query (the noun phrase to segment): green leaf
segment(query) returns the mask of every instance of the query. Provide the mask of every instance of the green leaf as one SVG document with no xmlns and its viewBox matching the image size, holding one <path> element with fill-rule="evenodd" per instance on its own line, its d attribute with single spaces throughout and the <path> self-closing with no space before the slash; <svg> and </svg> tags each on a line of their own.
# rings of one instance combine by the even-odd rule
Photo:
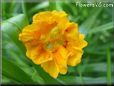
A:
<svg viewBox="0 0 114 86">
<path fill-rule="evenodd" d="M 49 7 L 49 5 L 48 1 L 44 1 L 46 2 L 43 2 L 39 4 L 34 7 L 33 7 L 29 10 L 29 14 L 33 14 L 34 12 L 38 12 L 39 10 L 44 9 L 48 7 Z"/>
<path fill-rule="evenodd" d="M 10 27 L 8 27 L 5 25 L 6 23 L 14 25 L 14 27 L 16 27 L 20 32 L 21 28 L 22 30 L 24 26 L 28 25 L 28 21 L 25 15 L 24 14 L 20 14 L 7 20 L 2 22 L 2 30 L 7 32 L 6 29 L 3 29 L 6 28 L 8 29 Z M 11 30 L 12 29 L 10 29 L 10 30 Z"/>
<path fill-rule="evenodd" d="M 94 8 L 94 12 L 95 13 L 91 12 L 92 13 L 90 17 L 88 17 L 88 19 L 83 22 L 79 28 L 79 31 L 82 33 L 87 34 L 87 31 L 88 33 L 91 27 L 92 27 L 95 22 L 97 18 L 97 17 L 102 10 L 102 8 L 97 9 L 99 8 Z M 96 10 L 96 11 L 95 12 L 95 10 Z M 94 14 L 94 15 L 93 16 L 93 14 Z"/>
<path fill-rule="evenodd" d="M 83 85 L 88 84 L 99 84 L 97 83 L 102 84 L 106 83 L 106 77 L 99 77 L 95 78 L 89 77 L 83 77 L 83 83 L 81 80 L 79 76 L 60 76 L 59 79 L 62 80 L 68 84 L 85 84 Z"/>
<path fill-rule="evenodd" d="M 11 80 L 8 78 L 4 76 L 2 76 L 2 84 L 6 83 L 10 83 Z"/>
<path fill-rule="evenodd" d="M 7 77 L 3 75 L 2 76 L 2 82 L 0 83 L 5 84 L 11 84 L 9 83 L 13 82 L 13 84 L 19 84 L 21 83 L 14 80 L 15 79 L 11 80 L 13 79 Z"/>
<path fill-rule="evenodd" d="M 2 36 L 2 40 L 3 38 L 2 42 L 2 46 L 5 46 L 2 48 L 6 50 L 5 51 L 4 54 L 5 52 L 5 57 L 10 56 L 9 54 L 11 50 L 12 53 L 18 54 L 16 55 L 19 56 L 21 58 L 22 56 L 24 62 L 25 61 L 29 61 L 25 58 L 24 54 L 25 56 L 25 50 L 26 52 L 25 47 L 22 43 L 23 42 L 19 41 L 19 34 L 23 28 L 24 27 L 27 25 L 28 25 L 28 21 L 25 15 L 24 14 L 20 14 L 7 20 L 2 22 L 1 24 Z M 15 59 L 15 55 L 14 57 L 11 57 Z M 12 49 L 9 49 L 10 48 Z"/>
<path fill-rule="evenodd" d="M 90 63 L 86 65 L 84 72 L 88 73 L 89 71 L 92 72 L 99 72 L 100 73 L 101 72 L 105 72 L 106 74 L 107 70 L 106 72 L 107 68 L 107 64 L 104 62 L 98 62 L 96 63 Z M 110 71 L 114 72 L 114 71 L 113 67 L 110 68 L 113 69 L 109 71 L 112 72 Z M 110 65 L 112 65 L 111 63 Z M 86 70 L 87 69 L 89 70 Z"/>
<path fill-rule="evenodd" d="M 69 13 L 69 16 L 73 15 L 76 15 L 78 11 L 77 10 L 75 6 L 73 6 L 72 2 L 68 1 L 64 2 L 61 3 L 62 7 L 61 9 L 62 9 L 68 13 Z M 70 14 L 71 14 L 72 15 L 70 15 Z M 75 17 L 74 16 L 74 18 L 75 18 Z"/>
<path fill-rule="evenodd" d="M 40 84 L 44 85 L 45 84 L 46 84 L 44 81 L 33 67 L 34 71 L 32 74 L 32 79 Z"/>
<path fill-rule="evenodd" d="M 95 33 L 104 31 L 112 29 L 114 26 L 113 27 L 113 22 L 108 22 L 110 23 L 107 23 L 98 27 L 96 27 L 91 30 L 86 33 L 88 34 L 94 34 Z"/>
<path fill-rule="evenodd" d="M 21 51 L 23 51 L 24 53 L 25 49 L 22 44 L 19 40 L 19 34 L 23 28 L 24 27 L 27 25 L 28 25 L 28 21 L 25 15 L 24 14 L 20 14 L 7 20 L 2 22 L 1 25 L 2 35 L 3 41 L 7 41 L 5 40 L 10 39 L 15 43 L 16 43 L 17 47 L 21 49 Z"/>
<path fill-rule="evenodd" d="M 52 10 L 56 10 L 56 2 L 57 4 L 56 0 L 55 2 L 49 0 L 49 9 Z"/>
<path fill-rule="evenodd" d="M 16 65 L 14 63 L 3 57 L 2 60 L 3 61 L 2 64 L 2 74 L 5 76 L 15 80 L 16 81 L 23 83 L 23 84 L 28 83 L 34 83 L 34 82 L 29 75 L 28 75 Z"/>
<path fill-rule="evenodd" d="M 114 70 L 112 68 L 111 57 L 111 53 L 109 47 L 107 50 L 107 84 L 110 85 L 112 84 L 112 72 L 110 71 Z"/>
</svg>

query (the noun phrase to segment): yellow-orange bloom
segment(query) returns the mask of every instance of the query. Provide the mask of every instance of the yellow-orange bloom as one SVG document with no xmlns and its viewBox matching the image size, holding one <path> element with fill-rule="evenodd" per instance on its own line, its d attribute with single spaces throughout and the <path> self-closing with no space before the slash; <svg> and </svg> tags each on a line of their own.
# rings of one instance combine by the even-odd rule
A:
<svg viewBox="0 0 114 86">
<path fill-rule="evenodd" d="M 82 47 L 83 49 L 86 45 L 87 47 L 87 43 L 84 39 L 84 35 L 79 33 L 77 24 L 68 20 L 67 15 L 65 12 L 61 11 L 62 12 L 55 11 L 49 12 L 51 11 L 44 11 L 46 12 L 41 12 L 33 16 L 33 20 L 32 24 L 25 27 L 19 35 L 19 40 L 21 40 L 25 45 L 27 50 L 26 54 L 28 58 L 29 58 L 36 64 L 40 64 L 43 69 L 53 77 L 55 78 L 57 77 L 59 73 L 64 74 L 68 73 L 67 72 L 67 65 L 74 66 L 75 66 L 80 63 L 83 52 Z"/>
</svg>

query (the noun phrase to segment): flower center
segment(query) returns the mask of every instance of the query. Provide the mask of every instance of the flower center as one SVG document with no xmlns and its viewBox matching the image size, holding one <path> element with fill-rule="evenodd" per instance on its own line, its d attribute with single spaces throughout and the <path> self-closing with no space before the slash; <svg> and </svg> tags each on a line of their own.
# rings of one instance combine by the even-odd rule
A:
<svg viewBox="0 0 114 86">
<path fill-rule="evenodd" d="M 51 50 L 53 48 L 53 44 L 51 42 L 47 42 L 45 45 L 46 50 Z"/>
<path fill-rule="evenodd" d="M 55 27 L 50 31 L 50 32 L 46 34 L 41 36 L 41 39 L 44 44 L 44 48 L 49 51 L 53 51 L 58 47 L 62 45 L 64 45 L 63 35 L 62 37 L 61 32 L 59 28 Z"/>
</svg>

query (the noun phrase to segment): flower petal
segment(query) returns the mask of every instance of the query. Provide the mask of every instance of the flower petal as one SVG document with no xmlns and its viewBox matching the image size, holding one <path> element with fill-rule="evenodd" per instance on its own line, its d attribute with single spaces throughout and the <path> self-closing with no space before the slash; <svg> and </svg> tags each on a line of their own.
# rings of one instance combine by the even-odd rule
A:
<svg viewBox="0 0 114 86">
<path fill-rule="evenodd" d="M 23 41 L 24 43 L 28 41 L 29 41 L 29 42 L 34 40 L 37 34 L 37 38 L 39 37 L 39 36 L 38 32 L 36 35 L 35 32 L 37 32 L 37 30 L 38 26 L 35 24 L 32 25 L 29 25 L 27 26 L 23 29 L 21 34 L 19 34 L 19 40 Z"/>
<path fill-rule="evenodd" d="M 66 27 L 65 34 L 65 39 L 68 41 L 77 40 L 79 36 L 79 33 L 77 27 L 78 29 L 78 25 L 74 23 L 68 23 Z"/>
<path fill-rule="evenodd" d="M 80 40 L 78 44 L 78 47 L 82 48 L 86 46 L 87 46 L 88 43 L 84 40 L 84 35 L 83 34 L 79 34 L 79 40 Z"/>
<path fill-rule="evenodd" d="M 49 23 L 56 22 L 54 21 L 59 22 L 61 19 L 62 21 L 62 17 L 63 18 L 68 15 L 64 12 L 62 11 L 59 12 L 55 11 L 49 12 L 51 11 L 44 11 L 46 12 L 41 12 L 37 14 L 36 13 L 33 17 L 33 23 L 45 21 Z M 67 17 L 66 19 L 68 20 Z"/>
<path fill-rule="evenodd" d="M 76 51 L 75 55 L 71 56 L 69 56 L 68 61 L 68 65 L 73 66 L 75 66 L 81 62 L 81 58 L 83 53 L 81 50 L 76 50 L 75 53 Z"/>
<path fill-rule="evenodd" d="M 54 78 L 56 78 L 58 76 L 59 72 L 59 70 L 56 63 L 55 64 L 54 60 L 50 61 L 49 61 L 41 64 L 41 67 Z"/>
<path fill-rule="evenodd" d="M 67 70 L 67 62 L 68 54 L 67 50 L 63 47 L 61 47 L 63 46 L 59 47 L 58 51 L 54 54 L 54 59 L 58 67 L 61 74 L 66 74 Z"/>
<path fill-rule="evenodd" d="M 47 54 L 43 53 L 42 54 L 38 56 L 38 57 L 33 60 L 33 62 L 37 64 L 41 64 L 46 62 L 52 60 L 52 58 L 50 54 L 48 52 Z"/>
<path fill-rule="evenodd" d="M 43 50 L 42 49 L 41 47 L 36 47 L 34 48 L 28 49 L 26 54 L 35 64 L 39 64 L 52 60 L 52 56 L 51 58 L 52 55 L 50 53 Z"/>
</svg>

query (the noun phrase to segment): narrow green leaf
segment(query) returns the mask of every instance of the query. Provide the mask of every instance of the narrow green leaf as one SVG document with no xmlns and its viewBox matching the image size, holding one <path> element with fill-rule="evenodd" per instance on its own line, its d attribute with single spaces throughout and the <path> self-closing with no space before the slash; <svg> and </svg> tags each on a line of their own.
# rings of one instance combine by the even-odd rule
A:
<svg viewBox="0 0 114 86">
<path fill-rule="evenodd" d="M 65 9 L 63 10 L 67 12 L 70 14 L 75 15 L 78 13 L 78 12 L 75 6 L 73 6 L 72 2 L 68 1 L 64 2 L 61 3 L 62 7 L 61 9 Z M 72 15 L 68 15 L 70 16 Z M 74 16 L 74 18 L 75 18 L 75 17 Z"/>
<path fill-rule="evenodd" d="M 46 84 L 44 81 L 37 72 L 36 69 L 32 68 L 34 69 L 34 72 L 32 74 L 32 79 L 42 85 Z"/>
<path fill-rule="evenodd" d="M 8 40 L 7 39 L 4 35 L 7 35 L 15 44 L 16 42 L 16 44 L 21 50 L 22 51 L 26 50 L 25 49 L 22 44 L 19 40 L 19 34 L 23 28 L 24 27 L 27 25 L 28 25 L 28 21 L 25 15 L 24 14 L 20 14 L 7 20 L 2 22 L 1 25 L 2 34 L 3 38 L 2 36 L 4 42 L 4 40 Z"/>
<path fill-rule="evenodd" d="M 2 71 L 3 75 L 15 80 L 24 84 L 27 83 L 34 83 L 34 82 L 29 75 L 28 75 L 22 70 L 12 62 L 7 59 L 3 57 L 2 60 L 3 61 L 2 64 Z"/>
<path fill-rule="evenodd" d="M 49 9 L 52 10 L 56 10 L 56 3 L 58 2 L 49 0 Z"/>
<path fill-rule="evenodd" d="M 7 84 L 11 84 L 9 83 L 13 82 L 13 84 L 20 84 L 20 82 L 18 82 L 13 79 L 7 77 L 3 75 L 2 74 L 2 79 L 1 84 L 4 84 L 2 85 Z"/>
<path fill-rule="evenodd" d="M 79 84 L 77 85 L 81 84 L 85 84 L 83 85 L 88 84 L 102 84 L 106 83 L 106 77 L 99 77 L 95 78 L 89 77 L 83 77 L 84 83 L 81 82 L 83 81 L 81 81 L 79 76 L 60 76 L 59 79 L 67 83 L 68 84 L 76 84 L 74 85 Z"/>
<path fill-rule="evenodd" d="M 4 33 L 9 35 L 9 38 L 10 36 L 12 40 L 17 43 L 19 42 L 18 37 L 18 36 L 20 32 L 22 28 L 23 30 L 23 26 L 24 28 L 27 24 L 28 26 L 28 22 L 24 14 L 20 14 L 20 15 L 14 17 L 2 22 L 1 27 L 2 32 L 4 35 Z M 5 39 L 4 38 L 4 40 L 5 40 Z"/>
<path fill-rule="evenodd" d="M 107 49 L 107 84 L 110 85 L 112 84 L 112 73 L 111 60 L 111 56 L 110 51 L 111 50 Z"/>
<path fill-rule="evenodd" d="M 96 63 L 89 63 L 85 68 L 84 72 L 90 72 L 88 71 L 93 72 L 100 72 L 98 73 L 102 72 L 105 72 L 106 74 L 107 70 L 106 72 L 107 68 L 107 64 L 104 62 L 98 62 Z M 111 66 L 112 71 L 111 69 L 110 72 L 114 72 L 114 68 L 113 70 Z M 111 63 L 110 65 L 112 65 Z M 89 70 L 86 70 L 87 69 Z"/>
<path fill-rule="evenodd" d="M 23 15 L 24 13 L 27 18 L 27 14 L 25 2 L 24 0 L 21 0 L 21 5 L 23 13 Z"/>
<path fill-rule="evenodd" d="M 9 30 L 13 29 L 9 27 L 4 24 L 8 23 L 9 24 L 10 23 L 11 24 L 19 30 L 23 29 L 24 26 L 28 25 L 28 21 L 25 15 L 24 14 L 20 14 L 7 20 L 2 22 L 2 31 L 3 31 L 7 32 L 5 28 L 8 28 L 6 29 L 10 28 Z"/>
<path fill-rule="evenodd" d="M 44 1 L 46 2 L 43 2 L 33 7 L 29 10 L 29 14 L 32 14 L 39 11 L 39 10 L 44 9 L 48 7 L 49 7 L 49 5 L 48 1 Z"/>
<path fill-rule="evenodd" d="M 96 27 L 91 30 L 87 32 L 87 34 L 91 34 L 104 31 L 114 28 L 113 22 L 109 22 L 109 23 L 102 25 L 98 27 Z"/>
<path fill-rule="evenodd" d="M 93 25 L 95 23 L 97 17 L 101 11 L 101 12 L 102 8 L 99 8 L 99 9 L 98 8 L 93 9 L 97 11 L 94 11 L 94 13 L 92 13 L 92 10 L 91 13 L 92 13 L 90 17 L 88 17 L 88 19 L 86 20 L 81 24 L 81 26 L 79 27 L 79 30 L 82 33 L 86 34 L 87 32 L 89 32 L 89 30 Z M 94 14 L 94 15 L 93 15 Z"/>
</svg>

